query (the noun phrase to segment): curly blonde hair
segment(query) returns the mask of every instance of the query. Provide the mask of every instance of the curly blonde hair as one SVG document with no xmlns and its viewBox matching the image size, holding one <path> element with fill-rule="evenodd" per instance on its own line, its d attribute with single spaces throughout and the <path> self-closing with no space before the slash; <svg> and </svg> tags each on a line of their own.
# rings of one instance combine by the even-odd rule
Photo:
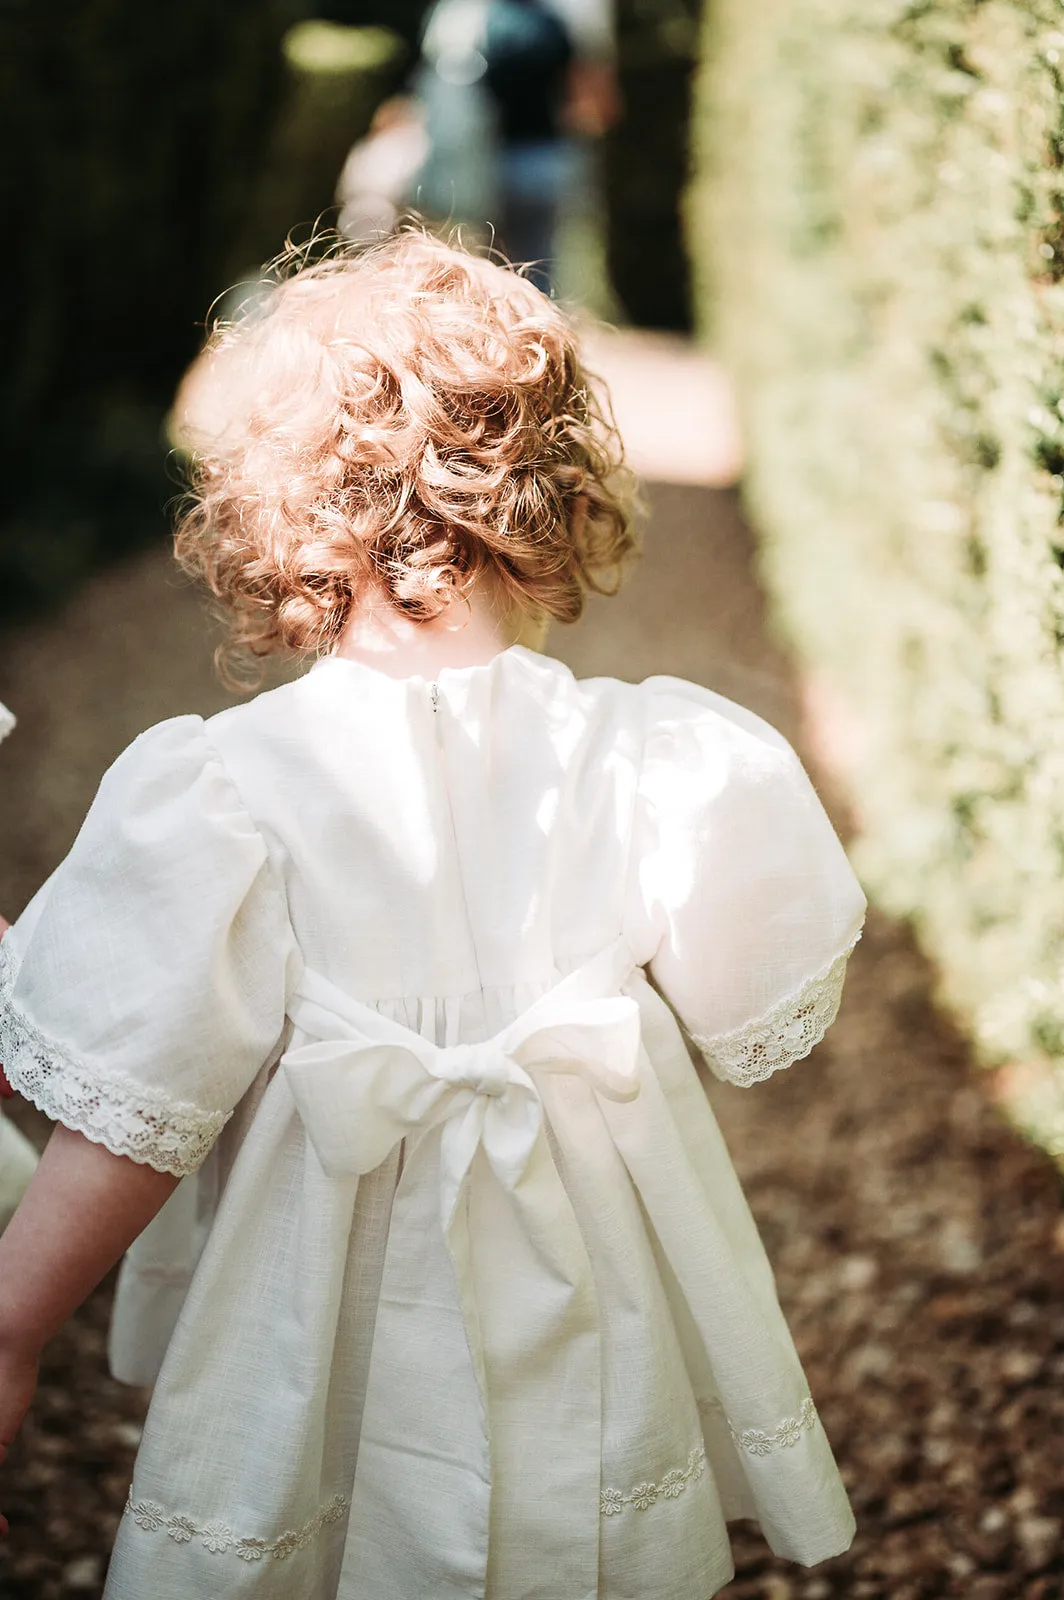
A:
<svg viewBox="0 0 1064 1600">
<path fill-rule="evenodd" d="M 380 587 L 406 615 L 428 620 L 486 575 L 496 580 L 507 608 L 539 619 L 576 620 L 588 590 L 614 593 L 636 548 L 631 526 L 632 485 L 609 406 L 581 365 L 574 330 L 556 304 L 513 270 L 411 226 L 368 250 L 337 244 L 320 260 L 290 249 L 277 265 L 274 278 L 250 312 L 216 326 L 183 386 L 175 412 L 178 436 L 190 453 L 191 488 L 177 521 L 175 549 L 185 568 L 201 575 L 233 615 L 232 642 L 238 653 L 328 653 L 369 586 Z"/>
</svg>

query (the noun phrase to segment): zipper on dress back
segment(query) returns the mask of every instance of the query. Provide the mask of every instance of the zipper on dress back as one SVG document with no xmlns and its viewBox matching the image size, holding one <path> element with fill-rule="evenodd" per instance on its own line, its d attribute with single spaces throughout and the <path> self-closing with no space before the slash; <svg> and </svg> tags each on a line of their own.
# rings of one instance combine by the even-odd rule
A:
<svg viewBox="0 0 1064 1600">
<path fill-rule="evenodd" d="M 476 970 L 478 987 L 483 993 L 483 985 L 476 939 L 470 910 L 461 854 L 458 838 L 450 783 L 448 774 L 441 721 L 439 710 L 440 693 L 438 681 L 433 680 L 428 687 L 433 716 L 442 785 L 446 802 L 454 855 L 455 870 L 462 899 L 462 908 L 465 919 L 470 949 Z M 441 1042 L 448 1045 L 458 1043 L 458 1038 L 447 1038 Z"/>
</svg>

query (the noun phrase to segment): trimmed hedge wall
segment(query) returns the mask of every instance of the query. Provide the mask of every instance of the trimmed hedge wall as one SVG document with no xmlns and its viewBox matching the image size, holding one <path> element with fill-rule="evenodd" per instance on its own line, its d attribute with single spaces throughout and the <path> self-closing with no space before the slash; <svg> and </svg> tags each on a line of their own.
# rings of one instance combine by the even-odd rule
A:
<svg viewBox="0 0 1064 1600">
<path fill-rule="evenodd" d="M 12 236 L 0 266 L 8 337 L 0 383 L 0 473 L 6 490 L 0 516 L 0 619 L 8 620 L 74 586 L 94 565 L 166 532 L 163 508 L 175 489 L 163 424 L 181 373 L 202 342 L 204 320 L 215 297 L 282 247 L 289 227 L 306 234 L 318 213 L 330 206 L 346 150 L 366 129 L 379 102 L 400 79 L 404 46 L 387 30 L 343 28 L 300 18 L 310 0 L 184 0 L 161 13 L 139 0 L 14 0 L 0 18 L 0 139 L 10 156 L 0 172 L 0 202 Z"/>
<path fill-rule="evenodd" d="M 682 218 L 682 198 L 688 180 L 692 81 L 698 58 L 700 0 L 615 0 L 614 19 L 617 42 L 617 66 L 623 114 L 604 142 L 603 174 L 605 193 L 607 268 L 626 317 L 638 326 L 690 331 L 692 316 L 689 264 Z"/>
<path fill-rule="evenodd" d="M 0 617 L 48 600 L 96 562 L 163 531 L 161 504 L 174 490 L 167 477 L 161 422 L 177 379 L 199 345 L 207 306 L 226 282 L 223 268 L 281 91 L 281 40 L 290 19 L 290 0 L 185 0 L 162 9 L 133 0 L 11 0 L 0 17 L 0 200 L 10 236 L 0 266 L 7 343 L 0 378 L 0 470 L 5 490 L 0 518 Z"/>
<path fill-rule="evenodd" d="M 763 566 L 792 641 L 845 707 L 864 876 L 887 909 L 910 917 L 943 975 L 944 996 L 971 1029 L 987 1061 L 1017 1064 L 1002 1080 L 1017 1119 L 1064 1157 L 1064 223 L 1064 14 L 1056 0 L 766 0 L 711 0 L 697 112 L 700 171 L 690 204 L 702 316 L 736 377 L 749 454 L 748 500 L 763 538 Z"/>
</svg>

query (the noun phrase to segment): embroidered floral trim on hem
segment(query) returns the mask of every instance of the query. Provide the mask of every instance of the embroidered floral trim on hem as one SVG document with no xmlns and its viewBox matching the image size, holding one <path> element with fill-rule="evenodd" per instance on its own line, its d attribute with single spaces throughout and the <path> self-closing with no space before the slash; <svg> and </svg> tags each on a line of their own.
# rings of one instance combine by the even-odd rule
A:
<svg viewBox="0 0 1064 1600">
<path fill-rule="evenodd" d="M 180 1177 L 198 1170 L 231 1113 L 205 1111 L 120 1075 L 82 1064 L 68 1049 L 43 1034 L 15 1006 L 13 995 L 17 967 L 7 939 L 0 943 L 0 1059 L 11 1085 L 47 1115 L 116 1153 Z"/>
<path fill-rule="evenodd" d="M 659 1483 L 643 1482 L 625 1493 L 613 1487 L 603 1489 L 600 1494 L 600 1514 L 605 1517 L 617 1516 L 629 1508 L 640 1511 L 648 1509 L 661 1498 L 674 1499 L 683 1493 L 689 1483 L 701 1478 L 706 1466 L 706 1453 L 703 1446 L 689 1453 L 686 1468 L 675 1468 L 666 1473 Z M 727 1417 L 719 1397 L 698 1401 L 700 1408 L 717 1411 L 726 1423 L 736 1448 L 758 1457 L 765 1457 L 777 1450 L 790 1448 L 798 1443 L 803 1433 L 812 1429 L 820 1421 L 813 1400 L 807 1395 L 796 1416 L 783 1419 L 771 1433 L 758 1429 L 737 1431 Z"/>
<path fill-rule="evenodd" d="M 688 1483 L 700 1479 L 705 1470 L 706 1458 L 704 1447 L 699 1447 L 689 1453 L 686 1468 L 673 1468 L 665 1474 L 659 1483 L 645 1482 L 634 1487 L 627 1494 L 615 1488 L 604 1488 L 600 1495 L 600 1515 L 607 1517 L 618 1515 L 628 1508 L 640 1511 L 648 1509 L 660 1498 L 676 1499 L 685 1491 Z"/>
<path fill-rule="evenodd" d="M 199 1525 L 183 1514 L 169 1514 L 152 1500 L 132 1500 L 132 1486 L 124 1510 L 144 1532 L 164 1532 L 178 1544 L 187 1544 L 197 1539 L 209 1553 L 216 1555 L 232 1554 L 249 1564 L 265 1559 L 284 1560 L 307 1545 L 328 1525 L 342 1520 L 349 1508 L 347 1497 L 336 1495 L 298 1530 L 287 1530 L 271 1541 L 252 1536 L 238 1537 L 227 1525 L 217 1522 Z"/>
<path fill-rule="evenodd" d="M 846 949 L 828 966 L 762 1016 L 730 1032 L 712 1037 L 691 1034 L 694 1042 L 718 1076 L 741 1087 L 752 1085 L 808 1056 L 836 1018 L 840 1004 L 847 962 L 861 936 L 860 929 Z"/>
<path fill-rule="evenodd" d="M 760 1457 L 768 1456 L 777 1450 L 791 1448 L 798 1443 L 803 1432 L 810 1430 L 820 1421 L 812 1398 L 806 1397 L 796 1417 L 784 1418 L 771 1433 L 756 1429 L 737 1431 L 729 1424 L 729 1431 L 736 1446 L 750 1454 Z"/>
</svg>

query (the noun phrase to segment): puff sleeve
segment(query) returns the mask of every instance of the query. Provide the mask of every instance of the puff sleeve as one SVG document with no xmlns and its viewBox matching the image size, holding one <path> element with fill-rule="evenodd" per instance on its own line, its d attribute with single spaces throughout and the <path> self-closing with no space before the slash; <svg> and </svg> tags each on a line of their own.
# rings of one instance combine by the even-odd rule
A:
<svg viewBox="0 0 1064 1600">
<path fill-rule="evenodd" d="M 786 740 L 761 719 L 717 695 L 677 680 L 655 679 L 645 686 L 651 702 L 633 848 L 635 892 L 652 977 L 719 1078 L 747 1086 L 807 1055 L 837 1016 L 848 956 L 861 933 L 866 899 L 812 785 Z"/>
<path fill-rule="evenodd" d="M 190 716 L 163 723 L 137 739 L 109 770 L 70 853 L 0 943 L 0 1056 L 12 1084 L 45 1113 L 117 1153 L 181 1176 L 199 1167 L 233 1109 L 278 1046 L 284 1023 L 288 985 L 297 957 L 284 896 L 268 858 L 266 846 L 207 738 L 202 719 Z"/>
</svg>

